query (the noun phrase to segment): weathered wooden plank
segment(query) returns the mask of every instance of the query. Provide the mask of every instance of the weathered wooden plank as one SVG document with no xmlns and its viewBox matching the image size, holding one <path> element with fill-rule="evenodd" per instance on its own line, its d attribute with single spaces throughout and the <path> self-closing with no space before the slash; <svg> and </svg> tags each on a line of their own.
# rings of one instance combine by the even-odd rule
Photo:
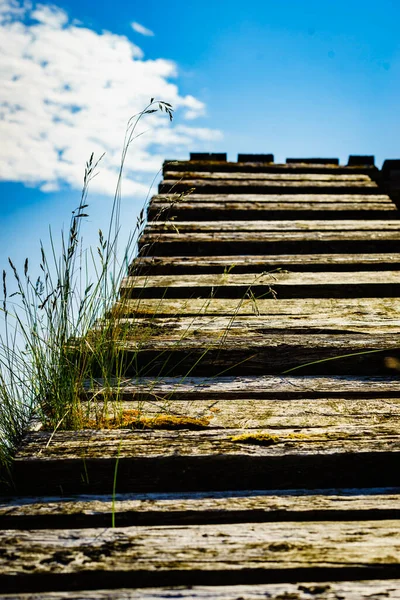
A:
<svg viewBox="0 0 400 600">
<path fill-rule="evenodd" d="M 362 217 L 364 219 L 397 219 L 399 213 L 395 206 L 388 203 L 374 204 L 370 203 L 346 204 L 342 203 L 334 204 L 311 203 L 307 205 L 299 203 L 264 203 L 213 203 L 209 202 L 205 203 L 198 202 L 194 203 L 181 203 L 172 207 L 169 203 L 152 203 L 149 207 L 147 215 L 149 221 L 157 220 L 161 217 L 172 219 L 176 222 L 194 220 L 204 221 L 217 220 L 256 220 L 268 219 L 272 220 L 293 219 L 354 219 Z"/>
<path fill-rule="evenodd" d="M 124 494 L 96 496 L 21 498 L 11 498 L 5 503 L 0 503 L 0 529 L 31 529 L 80 527 L 109 527 L 113 514 L 116 526 L 149 525 L 182 525 L 216 523 L 287 521 L 369 520 L 394 519 L 400 517 L 399 490 L 390 489 L 322 490 L 316 494 L 303 490 L 269 493 L 252 490 L 248 491 L 156 494 Z"/>
<path fill-rule="evenodd" d="M 118 394 L 121 399 L 141 400 L 151 400 L 155 398 L 171 400 L 193 400 L 252 399 L 259 398 L 278 399 L 311 398 L 343 398 L 354 399 L 377 398 L 398 398 L 400 394 L 400 379 L 397 375 L 393 377 L 347 376 L 324 377 L 306 376 L 259 376 L 186 377 L 182 378 L 122 378 L 108 380 L 108 386 L 118 388 Z M 106 384 L 105 380 L 101 378 L 84 382 L 84 388 L 87 393 L 95 392 L 98 396 L 100 391 Z"/>
<path fill-rule="evenodd" d="M 189 317 L 181 315 L 173 317 L 123 318 L 118 318 L 116 330 L 125 340 L 132 339 L 140 339 L 144 336 L 174 336 L 184 338 L 201 334 L 213 337 L 232 336 L 246 336 L 261 332 L 265 335 L 269 333 L 306 333 L 310 334 L 319 333 L 329 333 L 342 334 L 359 333 L 379 335 L 400 333 L 400 315 L 395 313 L 378 318 L 366 315 L 362 316 L 356 314 L 343 316 L 339 314 L 333 315 L 262 315 L 254 314 L 246 316 L 224 316 L 212 315 Z M 256 304 L 253 311 L 257 312 Z"/>
<path fill-rule="evenodd" d="M 18 494 L 101 493 L 109 493 L 117 471 L 117 492 L 152 492 L 269 489 L 311 489 L 331 487 L 395 487 L 398 483 L 398 471 L 400 463 L 400 438 L 398 426 L 379 423 L 368 427 L 355 425 L 344 427 L 314 428 L 269 428 L 254 432 L 241 429 L 169 430 L 144 430 L 130 429 L 108 430 L 81 430 L 72 432 L 35 432 L 27 434 L 14 462 L 14 481 Z"/>
<path fill-rule="evenodd" d="M 372 335 L 349 333 L 345 335 L 341 333 L 313 333 L 313 335 L 296 333 L 270 333 L 266 335 L 261 331 L 243 336 L 228 332 L 224 335 L 216 336 L 199 333 L 189 337 L 165 334 L 138 340 L 123 340 L 115 343 L 114 359 L 118 361 L 118 373 L 127 376 L 155 376 L 159 377 L 180 376 L 219 376 L 233 372 L 237 375 L 257 375 L 284 374 L 293 368 L 300 375 L 384 375 L 393 373 L 392 364 L 396 364 L 400 359 L 398 334 Z M 102 377 L 102 369 L 94 362 L 92 368 L 94 377 Z M 71 344 L 71 361 L 75 352 L 83 352 L 78 347 L 74 350 Z M 110 363 L 109 368 L 111 374 L 115 367 Z M 85 352 L 89 352 L 89 348 L 85 346 Z"/>
<path fill-rule="evenodd" d="M 201 178 L 180 180 L 168 179 L 163 180 L 159 185 L 159 193 L 180 193 L 193 190 L 197 193 L 243 193 L 244 190 L 249 193 L 279 193 L 280 190 L 286 194 L 290 188 L 290 193 L 336 193 L 370 193 L 375 194 L 379 189 L 377 184 L 373 181 L 289 181 L 267 180 L 258 179 L 250 180 L 228 179 L 224 180 L 216 179 L 202 179 Z"/>
<path fill-rule="evenodd" d="M 181 234 L 177 233 L 156 232 L 142 235 L 138 243 L 141 255 L 166 256 L 200 256 L 231 255 L 272 254 L 313 254 L 318 252 L 330 254 L 334 253 L 349 254 L 359 253 L 396 252 L 400 241 L 400 231 L 380 231 L 376 230 L 352 231 L 339 229 L 335 231 L 272 231 L 263 232 L 257 231 L 232 231 L 213 231 Z"/>
<path fill-rule="evenodd" d="M 16 592 L 30 589 L 81 589 L 87 587 L 137 586 L 207 584 L 237 584 L 330 579 L 335 580 L 386 577 L 400 577 L 399 557 L 398 521 L 386 520 L 378 523 L 370 521 L 306 523 L 278 523 L 203 525 L 183 527 L 131 527 L 108 529 L 75 529 L 60 531 L 12 531 L 0 533 L 0 539 L 6 548 L 0 559 L 1 568 L 0 583 L 2 589 Z"/>
<path fill-rule="evenodd" d="M 310 194 L 252 194 L 248 193 L 236 194 L 197 194 L 193 193 L 183 197 L 179 194 L 157 194 L 152 197 L 152 202 L 171 204 L 178 206 L 183 202 L 198 203 L 238 203 L 274 204 L 278 203 L 309 204 L 333 204 L 338 205 L 342 203 L 347 204 L 358 204 L 362 205 L 368 203 L 388 205 L 395 206 L 389 195 L 378 192 L 379 193 L 373 194 L 353 193 L 349 194 L 322 194 L 318 193 Z"/>
<path fill-rule="evenodd" d="M 272 584 L 200 586 L 156 588 L 129 589 L 125 588 L 86 591 L 40 592 L 40 599 L 47 600 L 58 600 L 62 599 L 73 600 L 149 600 L 174 599 L 179 598 L 197 600 L 248 600 L 305 600 L 315 597 L 319 600 L 379 600 L 383 598 L 390 600 L 400 600 L 400 579 L 389 579 L 384 581 L 369 580 L 349 582 L 337 582 L 327 581 Z M 39 600 L 38 594 L 26 594 L 0 595 L 1 600 Z"/>
<path fill-rule="evenodd" d="M 384 270 L 396 270 L 400 264 L 400 254 L 395 253 L 365 254 L 341 254 L 263 255 L 213 256 L 208 257 L 188 256 L 167 257 L 159 256 L 139 257 L 134 260 L 130 268 L 131 272 L 144 273 L 155 275 L 160 275 L 208 273 L 253 273 L 271 271 L 280 268 L 286 270 L 304 272 L 302 271 Z"/>
<path fill-rule="evenodd" d="M 305 182 L 338 182 L 351 183 L 356 182 L 371 183 L 372 179 L 367 174 L 334 174 L 320 173 L 316 174 L 308 173 L 301 174 L 292 172 L 280 173 L 267 173 L 219 172 L 211 171 L 207 172 L 201 171 L 169 171 L 164 171 L 164 180 L 184 180 L 188 179 L 213 180 L 218 180 L 222 181 L 227 180 L 254 181 L 252 180 L 290 182 L 294 181 Z"/>
<path fill-rule="evenodd" d="M 345 272 L 308 272 L 302 273 L 278 271 L 274 273 L 248 274 L 237 274 L 233 273 L 215 274 L 136 276 L 131 276 L 123 279 L 120 286 L 121 296 L 128 298 L 184 298 L 197 297 L 240 298 L 275 296 L 282 299 L 310 297 L 314 298 L 373 297 L 398 297 L 400 293 L 400 271 L 383 271 L 377 275 L 375 271 Z M 253 313 L 258 313 L 255 305 Z"/>
<path fill-rule="evenodd" d="M 250 430 L 296 428 L 300 430 L 304 428 L 317 430 L 333 426 L 345 428 L 355 424 L 360 427 L 370 428 L 377 424 L 389 424 L 395 426 L 400 424 L 400 399 L 390 398 L 346 399 L 343 394 L 342 398 L 294 399 L 287 400 L 267 399 L 228 399 L 200 400 L 196 399 L 184 400 L 160 399 L 154 394 L 152 400 L 123 401 L 116 395 L 117 400 L 104 402 L 97 394 L 93 402 L 92 396 L 88 395 L 89 403 L 82 403 L 82 410 L 94 426 L 107 428 L 114 426 L 116 416 L 120 415 L 136 428 L 173 428 L 197 427 L 204 430 L 206 427 Z M 104 391 L 109 394 L 111 388 L 107 387 Z"/>
<path fill-rule="evenodd" d="M 231 230 L 235 233 L 244 232 L 285 232 L 325 232 L 334 232 L 338 230 L 344 232 L 400 232 L 400 220 L 365 220 L 361 219 L 349 220 L 340 220 L 330 221 L 315 219 L 317 220 L 293 220 L 271 221 L 267 220 L 245 221 L 222 221 L 224 222 L 206 221 L 202 223 L 182 221 L 178 224 L 168 221 L 149 222 L 146 228 L 146 232 L 150 233 L 157 232 L 171 232 L 188 233 L 219 232 L 223 229 L 224 232 Z"/>
<path fill-rule="evenodd" d="M 321 173 L 332 174 L 364 174 L 376 177 L 379 173 L 378 169 L 374 166 L 360 165 L 351 165 L 347 166 L 307 164 L 302 163 L 288 164 L 263 164 L 259 162 L 230 162 L 208 161 L 187 161 L 165 160 L 163 167 L 163 172 L 170 171 L 222 172 L 287 173 L 294 173 L 317 174 Z"/>
</svg>

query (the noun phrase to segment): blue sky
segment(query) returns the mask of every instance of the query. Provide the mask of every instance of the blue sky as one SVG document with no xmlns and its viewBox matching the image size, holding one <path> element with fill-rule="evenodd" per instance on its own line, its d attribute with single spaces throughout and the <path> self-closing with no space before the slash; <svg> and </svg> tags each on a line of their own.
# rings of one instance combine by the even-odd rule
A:
<svg viewBox="0 0 400 600">
<path fill-rule="evenodd" d="M 400 69 L 399 35 L 400 3 L 394 0 L 296 1 L 243 0 L 190 2 L 181 0 L 142 2 L 90 2 L 86 0 L 23 5 L 13 0 L 0 0 L 0 71 L 3 77 L 0 92 L 0 200 L 1 204 L 0 269 L 9 254 L 21 263 L 25 255 L 34 256 L 40 238 L 46 238 L 49 223 L 57 233 L 78 201 L 84 165 L 91 151 L 107 153 L 92 187 L 88 222 L 84 227 L 89 242 L 93 240 L 99 226 L 105 226 L 116 175 L 126 120 L 153 96 L 169 101 L 177 110 L 173 125 L 159 115 L 149 118 L 142 135 L 132 147 L 123 188 L 124 204 L 123 223 L 127 232 L 145 198 L 150 183 L 165 158 L 186 158 L 191 150 L 226 151 L 233 161 L 238 152 L 274 153 L 276 161 L 284 161 L 287 156 L 337 156 L 345 162 L 349 154 L 375 154 L 378 165 L 386 158 L 399 158 L 400 121 L 399 116 Z"/>
</svg>

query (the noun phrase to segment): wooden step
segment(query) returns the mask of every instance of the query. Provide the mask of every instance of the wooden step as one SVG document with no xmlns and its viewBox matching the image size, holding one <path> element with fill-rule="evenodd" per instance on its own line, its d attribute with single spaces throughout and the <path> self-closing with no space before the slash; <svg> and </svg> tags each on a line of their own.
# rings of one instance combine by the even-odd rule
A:
<svg viewBox="0 0 400 600">
<path fill-rule="evenodd" d="M 207 180 L 229 181 L 234 180 L 245 181 L 250 183 L 255 180 L 260 181 L 277 181 L 291 184 L 291 182 L 326 182 L 343 183 L 347 184 L 355 182 L 357 184 L 371 184 L 372 180 L 368 175 L 362 174 L 334 174 L 320 173 L 316 174 L 308 173 L 301 174 L 292 172 L 280 173 L 267 173 L 219 172 L 183 171 L 166 170 L 164 173 L 164 180 L 190 180 L 194 179 Z"/>
<path fill-rule="evenodd" d="M 278 269 L 300 272 L 309 271 L 326 271 L 397 270 L 400 266 L 400 253 L 365 254 L 318 254 L 288 255 L 282 254 L 258 255 L 216 256 L 205 257 L 201 256 L 183 256 L 169 257 L 159 256 L 139 257 L 134 260 L 130 268 L 131 273 L 155 275 L 191 274 L 206 273 L 210 274 L 221 273 L 256 273 L 272 271 Z"/>
<path fill-rule="evenodd" d="M 147 215 L 149 221 L 158 220 L 160 216 L 177 221 L 199 220 L 203 221 L 218 220 L 259 220 L 268 219 L 272 220 L 295 219 L 320 219 L 333 220 L 362 218 L 363 219 L 398 219 L 398 211 L 395 205 L 390 203 L 375 203 L 371 202 L 357 203 L 319 203 L 271 202 L 267 203 L 255 202 L 207 202 L 195 201 L 190 200 L 172 204 L 168 201 L 164 202 L 151 201 Z"/>
<path fill-rule="evenodd" d="M 357 219 L 353 220 L 337 220 L 333 221 L 319 220 L 281 220 L 271 221 L 267 220 L 237 221 L 219 221 L 191 222 L 183 221 L 176 224 L 170 221 L 162 221 L 150 222 L 145 229 L 146 233 L 156 233 L 175 232 L 181 234 L 213 232 L 239 233 L 248 232 L 267 235 L 273 232 L 281 232 L 286 235 L 292 232 L 334 232 L 338 231 L 345 232 L 366 232 L 371 233 L 400 232 L 400 220 L 370 220 Z"/>
<path fill-rule="evenodd" d="M 386 253 L 397 252 L 400 239 L 400 231 L 387 229 L 383 231 L 370 229 L 356 230 L 343 230 L 340 226 L 335 230 L 279 230 L 265 231 L 257 230 L 251 231 L 219 230 L 199 232 L 180 232 L 181 223 L 178 223 L 176 231 L 170 223 L 167 227 L 169 231 L 156 231 L 142 235 L 138 244 L 141 256 L 222 256 L 233 255 L 300 254 L 306 255 L 319 253 L 331 255 L 335 254 Z"/>
<path fill-rule="evenodd" d="M 400 439 L 398 424 L 377 424 L 368 427 L 352 423 L 347 426 L 333 426 L 316 428 L 266 428 L 257 432 L 247 432 L 242 429 L 167 430 L 83 430 L 72 432 L 35 432 L 27 434 L 15 460 L 14 479 L 18 494 L 26 494 L 87 493 L 101 493 L 112 488 L 116 467 L 118 477 L 117 488 L 118 492 L 150 492 L 263 489 L 281 489 L 339 487 L 393 487 L 398 485 L 398 470 L 400 463 Z"/>
<path fill-rule="evenodd" d="M 84 385 L 85 395 L 94 395 L 101 399 L 105 388 L 109 397 L 109 386 L 115 389 L 119 399 L 132 401 L 199 400 L 277 399 L 282 400 L 309 398 L 342 398 L 355 399 L 392 398 L 397 399 L 400 395 L 400 379 L 396 376 L 391 377 L 351 376 L 319 377 L 311 376 L 261 376 L 186 377 L 182 378 L 118 378 L 118 380 L 109 380 L 107 385 L 103 379 L 87 380 Z"/>
<path fill-rule="evenodd" d="M 299 333 L 263 333 L 262 331 L 241 335 L 233 329 L 225 333 L 220 331 L 218 335 L 200 333 L 188 337 L 166 332 L 162 335 L 152 336 L 150 329 L 149 335 L 136 340 L 122 339 L 114 344 L 114 364 L 110 362 L 108 369 L 110 375 L 116 369 L 124 376 L 154 376 L 158 377 L 175 376 L 220 376 L 225 374 L 248 375 L 264 375 L 283 374 L 294 370 L 301 375 L 382 375 L 393 374 L 393 365 L 397 365 L 400 358 L 398 334 L 386 334 L 382 335 L 338 332 L 305 334 Z M 94 359 L 92 366 L 94 377 L 101 377 L 103 372 Z M 71 344 L 71 360 L 76 360 L 82 349 Z M 85 347 L 85 353 L 91 352 L 89 347 Z"/>
<path fill-rule="evenodd" d="M 400 400 L 396 398 L 388 398 L 348 399 L 342 392 L 342 397 L 325 397 L 283 400 L 258 398 L 220 399 L 217 395 L 213 400 L 193 398 L 189 400 L 180 400 L 158 397 L 153 391 L 151 399 L 139 401 L 132 396 L 128 401 L 126 389 L 120 396 L 118 386 L 114 391 L 107 387 L 87 396 L 88 400 L 82 403 L 81 409 L 88 424 L 96 428 L 112 428 L 118 421 L 119 416 L 126 425 L 135 429 L 181 429 L 190 428 L 204 430 L 209 428 L 220 429 L 243 429 L 245 434 L 258 434 L 259 429 L 271 432 L 281 429 L 287 429 L 317 433 L 325 428 L 350 429 L 355 426 L 377 431 L 378 436 L 381 424 L 395 428 L 400 424 Z M 113 392 L 115 401 L 109 399 Z"/>
<path fill-rule="evenodd" d="M 359 166 L 361 165 L 347 166 L 297 163 L 291 164 L 285 163 L 281 164 L 275 163 L 247 162 L 201 161 L 187 161 L 165 160 L 163 167 L 163 173 L 175 171 L 184 172 L 212 172 L 227 173 L 231 172 L 244 173 L 283 173 L 314 174 L 333 174 L 337 175 L 356 174 L 362 174 L 370 176 L 374 178 L 380 175 L 378 169 L 373 166 Z"/>
<path fill-rule="evenodd" d="M 155 526 L 217 524 L 244 522 L 251 523 L 280 522 L 347 521 L 400 519 L 400 488 L 354 489 L 326 489 L 313 492 L 306 490 L 276 491 L 270 492 L 253 490 L 220 492 L 146 494 L 84 495 L 71 497 L 61 496 L 24 498 L 18 497 L 10 498 L 5 502 L 0 500 L 0 529 L 54 529 L 108 527 L 114 522 L 119 527 L 140 526 Z"/>
<path fill-rule="evenodd" d="M 346 193 L 352 193 L 375 194 L 379 192 L 379 186 L 372 180 L 353 181 L 290 180 L 286 181 L 270 179 L 253 179 L 249 180 L 231 179 L 212 179 L 202 178 L 197 173 L 196 178 L 192 179 L 177 180 L 173 179 L 164 179 L 159 185 L 159 193 L 180 193 L 194 191 L 198 194 L 205 193 L 221 193 L 240 194 L 244 192 L 249 193 L 289 193 L 293 194 L 318 193 L 337 193 L 341 194 Z"/>
<path fill-rule="evenodd" d="M 387 195 L 337 194 L 332 195 L 322 194 L 299 194 L 295 195 L 285 194 L 276 195 L 262 194 L 221 194 L 207 195 L 191 194 L 186 197 L 171 195 L 157 195 L 152 198 L 148 211 L 148 217 L 150 221 L 166 217 L 181 221 L 196 220 L 212 220 L 289 219 L 354 219 L 360 217 L 364 219 L 380 219 L 397 218 L 398 211 L 395 205 Z"/>
<path fill-rule="evenodd" d="M 300 273 L 279 271 L 274 273 L 258 274 L 223 274 L 219 275 L 205 274 L 169 276 L 165 275 L 149 276 L 132 276 L 123 279 L 120 288 L 121 296 L 125 298 L 236 298 L 240 299 L 274 297 L 279 299 L 296 298 L 361 298 L 398 297 L 400 293 L 400 271 L 383 271 L 378 274 L 374 271 L 346 272 L 310 272 Z M 253 312 L 257 313 L 256 305 Z"/>
<path fill-rule="evenodd" d="M 343 193 L 331 194 L 333 193 L 325 194 L 320 193 L 312 194 L 294 194 L 290 193 L 274 194 L 254 194 L 245 192 L 240 194 L 200 194 L 192 193 L 186 197 L 179 194 L 157 194 L 152 197 L 152 202 L 157 203 L 171 204 L 178 209 L 183 202 L 188 202 L 192 204 L 234 203 L 239 206 L 243 204 L 260 204 L 265 206 L 285 203 L 295 205 L 299 204 L 312 205 L 333 205 L 350 204 L 360 206 L 360 207 L 368 203 L 381 206 L 384 208 L 395 205 L 388 195 L 379 191 L 373 194 L 355 193 L 347 194 Z"/>
<path fill-rule="evenodd" d="M 302 523 L 259 523 L 251 525 L 244 523 L 213 525 L 195 525 L 183 527 L 134 527 L 112 528 L 100 532 L 96 529 L 13 531 L 11 539 L 0 532 L 0 540 L 7 541 L 6 549 L 0 558 L 1 569 L 0 582 L 1 589 L 11 592 L 46 590 L 72 590 L 115 586 L 140 587 L 174 585 L 250 584 L 261 583 L 359 579 L 374 579 L 380 576 L 399 577 L 397 533 L 398 521 L 385 520 L 378 523 L 373 521 Z M 33 563 L 41 566 L 35 574 L 23 567 Z"/>
</svg>

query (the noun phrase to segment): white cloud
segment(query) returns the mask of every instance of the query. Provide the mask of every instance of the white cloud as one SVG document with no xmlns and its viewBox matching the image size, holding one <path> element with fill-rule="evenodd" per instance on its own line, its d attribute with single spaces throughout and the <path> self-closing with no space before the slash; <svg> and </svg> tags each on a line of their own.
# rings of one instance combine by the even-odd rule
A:
<svg viewBox="0 0 400 600">
<path fill-rule="evenodd" d="M 133 29 L 133 30 L 142 35 L 147 36 L 154 36 L 154 32 L 151 30 L 136 22 L 133 22 L 131 25 Z"/>
<path fill-rule="evenodd" d="M 101 34 L 70 21 L 68 15 L 57 6 L 20 4 L 11 0 L 0 0 L 0 71 L 2 83 L 0 91 L 0 134 L 3 141 L 0 147 L 0 180 L 17 181 L 49 191 L 65 186 L 77 189 L 81 188 L 84 164 L 93 150 L 98 157 L 106 151 L 98 176 L 93 180 L 92 189 L 109 194 L 114 191 L 126 123 L 130 116 L 142 110 L 152 96 L 169 102 L 183 119 L 190 120 L 205 114 L 205 105 L 191 95 L 182 96 L 173 80 L 177 75 L 177 64 L 165 59 L 145 60 L 141 49 L 126 37 L 105 31 Z M 147 132 L 133 142 L 126 166 L 124 192 L 128 194 L 143 194 L 147 189 L 147 181 L 160 168 L 163 157 L 173 158 L 179 151 L 201 148 L 222 136 L 218 131 L 181 124 L 171 124 L 165 114 L 146 115 L 137 132 Z"/>
</svg>

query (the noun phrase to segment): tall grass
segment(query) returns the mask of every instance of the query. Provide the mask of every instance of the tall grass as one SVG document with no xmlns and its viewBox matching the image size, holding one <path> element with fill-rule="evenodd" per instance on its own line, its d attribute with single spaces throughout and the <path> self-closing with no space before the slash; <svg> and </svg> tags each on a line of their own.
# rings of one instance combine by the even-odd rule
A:
<svg viewBox="0 0 400 600">
<path fill-rule="evenodd" d="M 78 207 L 73 211 L 68 232 L 57 241 L 50 233 L 50 251 L 46 252 L 44 245 L 40 246 L 41 258 L 38 277 L 34 275 L 27 257 L 22 271 L 20 272 L 9 258 L 10 274 L 3 272 L 2 332 L 0 336 L 0 469 L 9 472 L 14 452 L 28 428 L 37 420 L 53 431 L 62 428 L 74 429 L 80 427 L 84 418 L 81 399 L 83 382 L 91 377 L 94 363 L 105 384 L 118 374 L 123 362 L 115 344 L 115 320 L 107 317 L 118 299 L 120 283 L 136 251 L 136 243 L 145 225 L 145 206 L 141 210 L 133 230 L 121 251 L 119 245 L 122 176 L 129 148 L 138 135 L 137 126 L 146 115 L 159 111 L 165 112 L 172 121 L 172 107 L 167 103 L 152 99 L 145 109 L 131 118 L 127 125 L 117 183 L 106 234 L 99 230 L 98 247 L 85 249 L 81 231 L 82 223 L 88 215 L 88 190 L 101 158 L 97 160 L 92 155 L 86 164 L 82 191 Z M 14 293 L 8 293 L 11 286 Z"/>
</svg>

